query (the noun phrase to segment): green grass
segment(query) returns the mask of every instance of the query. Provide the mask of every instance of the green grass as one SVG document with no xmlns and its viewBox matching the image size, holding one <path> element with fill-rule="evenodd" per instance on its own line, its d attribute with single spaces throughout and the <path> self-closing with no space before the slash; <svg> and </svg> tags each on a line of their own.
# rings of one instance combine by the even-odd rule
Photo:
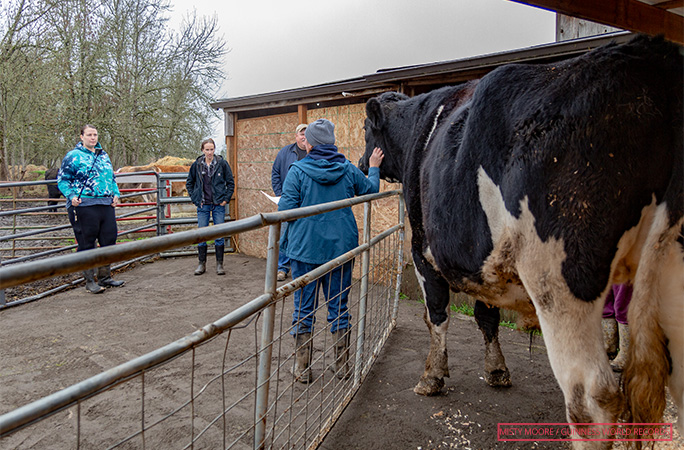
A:
<svg viewBox="0 0 684 450">
<path fill-rule="evenodd" d="M 452 303 L 449 307 L 452 312 L 461 314 L 472 317 L 474 316 L 474 308 L 466 302 L 463 302 L 459 305 Z M 518 328 L 514 322 L 506 321 L 504 320 L 499 323 L 500 326 L 520 331 L 537 336 L 542 336 L 541 330 L 531 330 Z M 400 292 L 399 296 L 400 300 L 412 300 L 405 294 Z M 421 304 L 425 304 L 424 299 L 420 298 L 416 301 Z"/>
<path fill-rule="evenodd" d="M 467 303 L 463 302 L 461 305 L 451 304 L 450 307 L 451 311 L 469 316 L 474 316 L 474 308 Z M 521 331 L 536 336 L 542 336 L 541 330 L 531 330 L 518 328 L 518 326 L 513 322 L 503 320 L 499 324 L 499 326 L 509 328 L 509 329 Z"/>
<path fill-rule="evenodd" d="M 509 328 L 515 330 L 519 329 L 518 328 L 516 324 L 512 322 L 508 321 L 501 321 L 499 325 L 503 327 Z"/>
<path fill-rule="evenodd" d="M 463 314 L 469 316 L 474 316 L 474 308 L 466 303 L 465 302 L 460 305 L 452 304 L 450 306 L 451 311 Z"/>
<path fill-rule="evenodd" d="M 121 238 L 117 239 L 117 242 L 130 242 L 147 239 L 147 238 L 143 236 L 138 236 L 140 237 L 132 238 Z"/>
</svg>

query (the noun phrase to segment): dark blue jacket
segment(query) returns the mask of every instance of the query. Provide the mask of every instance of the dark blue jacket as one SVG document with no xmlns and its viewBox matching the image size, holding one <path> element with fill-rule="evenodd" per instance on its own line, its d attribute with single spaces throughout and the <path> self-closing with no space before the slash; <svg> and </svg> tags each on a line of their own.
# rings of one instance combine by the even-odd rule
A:
<svg viewBox="0 0 684 450">
<path fill-rule="evenodd" d="M 317 152 L 317 145 L 307 157 L 291 165 L 284 186 L 278 209 L 280 211 L 334 201 L 379 192 L 379 169 L 374 167 L 370 168 L 368 178 L 355 166 L 338 153 L 335 146 L 324 146 L 330 148 L 326 155 L 322 152 Z M 358 229 L 351 207 L 297 220 L 289 223 L 281 238 L 281 249 L 289 258 L 311 264 L 322 264 L 355 248 L 358 244 Z"/>
<path fill-rule="evenodd" d="M 213 192 L 213 202 L 217 205 L 224 201 L 229 202 L 234 192 L 234 181 L 231 169 L 228 163 L 220 155 L 215 155 L 217 166 L 211 179 Z M 203 178 L 201 174 L 201 166 L 205 155 L 202 155 L 193 163 L 189 171 L 186 183 L 188 193 L 196 207 L 201 207 L 203 199 Z"/>
<path fill-rule="evenodd" d="M 273 191 L 277 197 L 282 195 L 283 185 L 287 175 L 290 165 L 298 160 L 297 145 L 298 144 L 294 143 L 282 148 L 278 153 L 273 164 L 271 180 Z"/>
</svg>

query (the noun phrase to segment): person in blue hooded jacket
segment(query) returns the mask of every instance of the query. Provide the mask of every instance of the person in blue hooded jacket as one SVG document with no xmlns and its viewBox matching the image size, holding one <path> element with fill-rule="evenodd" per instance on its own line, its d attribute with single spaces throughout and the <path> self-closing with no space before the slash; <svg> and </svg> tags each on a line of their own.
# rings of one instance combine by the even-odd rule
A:
<svg viewBox="0 0 684 450">
<path fill-rule="evenodd" d="M 379 168 L 384 156 L 379 148 L 375 149 L 371 158 L 368 178 L 339 152 L 335 145 L 334 124 L 327 119 L 320 119 L 306 126 L 307 156 L 291 165 L 284 183 L 278 209 L 282 211 L 379 192 Z M 333 369 L 339 379 L 349 377 L 348 359 L 350 335 L 348 331 L 350 319 L 347 303 L 352 274 L 352 262 L 348 262 L 294 293 L 293 334 L 295 338 L 295 363 L 293 374 L 298 381 L 305 383 L 312 381 L 310 366 L 312 351 L 312 335 L 319 292 L 321 287 L 328 306 L 327 321 L 331 324 L 332 340 L 335 351 L 335 364 Z M 291 221 L 281 239 L 280 248 L 291 260 L 292 275 L 294 279 L 351 250 L 358 245 L 358 229 L 351 207 Z"/>
</svg>

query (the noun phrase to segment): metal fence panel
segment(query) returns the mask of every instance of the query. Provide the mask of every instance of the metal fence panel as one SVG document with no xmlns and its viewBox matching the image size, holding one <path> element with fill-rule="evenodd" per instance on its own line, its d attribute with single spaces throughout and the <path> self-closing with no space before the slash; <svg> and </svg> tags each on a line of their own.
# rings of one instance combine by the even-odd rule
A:
<svg viewBox="0 0 684 450">
<path fill-rule="evenodd" d="M 160 252 L 221 235 L 270 226 L 268 256 L 264 294 L 188 336 L 35 402 L 0 416 L 0 447 L 29 448 L 45 445 L 37 441 L 41 427 L 49 431 L 51 448 L 315 448 L 323 439 L 365 378 L 395 323 L 400 279 L 403 242 L 403 199 L 395 191 L 285 212 L 265 214 L 235 222 L 39 261 L 0 268 L 0 288 L 47 277 L 54 273 L 74 271 L 90 265 L 116 262 L 132 256 Z M 276 289 L 276 276 L 280 222 L 391 196 L 397 195 L 400 202 L 398 224 L 373 236 L 370 230 L 370 203 L 365 203 L 363 241 L 360 246 L 311 272 Z M 322 300 L 316 309 L 317 321 L 313 335 L 312 382 L 304 385 L 293 379 L 294 353 L 292 330 L 293 294 L 298 289 L 349 260 L 362 267 L 361 276 L 351 284 L 349 302 L 352 349 L 349 359 L 354 375 L 339 380 L 330 369 L 335 359 L 330 325 L 326 321 L 327 305 Z M 119 428 L 102 433 L 96 420 L 103 415 L 118 417 Z M 164 375 L 171 372 L 187 374 L 186 383 L 168 385 Z M 156 399 L 175 399 L 175 407 L 169 410 Z M 249 346 L 232 344 L 239 333 L 241 342 L 250 342 Z M 250 389 L 242 389 L 248 379 Z"/>
</svg>

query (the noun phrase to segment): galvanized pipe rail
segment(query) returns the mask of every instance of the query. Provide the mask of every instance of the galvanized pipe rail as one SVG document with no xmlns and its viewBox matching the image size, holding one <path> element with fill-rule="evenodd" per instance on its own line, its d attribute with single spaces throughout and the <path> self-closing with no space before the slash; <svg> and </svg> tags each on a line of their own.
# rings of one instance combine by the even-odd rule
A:
<svg viewBox="0 0 684 450">
<path fill-rule="evenodd" d="M 342 200 L 321 205 L 314 205 L 294 210 L 260 214 L 232 222 L 155 237 L 140 241 L 122 243 L 115 245 L 72 254 L 59 256 L 45 260 L 37 261 L 27 268 L 22 265 L 3 266 L 0 270 L 0 289 L 16 286 L 26 283 L 84 270 L 90 268 L 123 261 L 127 258 L 135 258 L 223 237 L 257 229 L 263 226 L 289 221 L 360 204 L 370 200 L 375 200 L 398 195 L 401 191 L 388 191 L 377 194 L 373 194 Z"/>
<path fill-rule="evenodd" d="M 45 212 L 57 208 L 65 208 L 64 200 L 56 200 L 58 204 L 36 207 L 0 211 L 0 217 L 15 217 L 14 226 L 2 227 L 13 234 L 0 236 L 0 242 L 12 241 L 12 248 L 3 249 L 3 252 L 11 252 L 13 257 L 1 263 L 6 266 L 41 258 L 75 249 L 77 245 L 65 245 L 46 248 L 40 247 L 17 247 L 13 244 L 18 241 L 35 240 L 30 238 L 49 233 L 53 233 L 71 229 L 71 225 L 67 224 L 49 227 L 25 227 L 16 225 L 16 217 L 22 215 L 45 214 Z M 156 215 L 147 217 L 135 217 L 147 212 L 157 212 L 157 200 L 148 207 L 117 215 L 117 221 L 146 220 L 151 220 L 155 222 L 119 231 L 119 237 L 148 230 L 154 231 L 158 225 L 159 219 Z M 10 306 L 14 306 L 36 300 L 69 287 L 84 279 L 80 278 L 40 294 L 12 301 L 8 305 L 4 298 L 4 291 L 0 291 L 0 309 Z M 56 180 L 39 180 L 27 182 L 6 182 L 0 183 L 0 188 L 13 188 L 31 186 L 56 184 Z M 120 195 L 121 200 L 141 195 L 139 192 L 157 194 L 157 187 L 150 189 L 135 190 L 136 192 Z M 117 174 L 121 178 L 143 175 L 150 175 L 158 179 L 157 173 L 153 171 Z M 14 197 L 10 199 L 15 206 L 18 202 L 47 201 L 51 199 L 38 199 L 32 198 L 22 199 L 16 197 L 16 190 L 12 189 Z M 72 235 L 66 236 L 40 236 L 41 240 L 54 240 L 73 239 Z M 24 252 L 33 250 L 41 250 L 22 256 L 14 256 L 15 252 L 20 251 Z M 136 262 L 136 258 L 126 263 Z M 127 203 L 120 206 L 132 205 Z M 51 215 L 60 213 L 48 213 Z M 181 172 L 180 176 L 185 176 Z"/>
</svg>

